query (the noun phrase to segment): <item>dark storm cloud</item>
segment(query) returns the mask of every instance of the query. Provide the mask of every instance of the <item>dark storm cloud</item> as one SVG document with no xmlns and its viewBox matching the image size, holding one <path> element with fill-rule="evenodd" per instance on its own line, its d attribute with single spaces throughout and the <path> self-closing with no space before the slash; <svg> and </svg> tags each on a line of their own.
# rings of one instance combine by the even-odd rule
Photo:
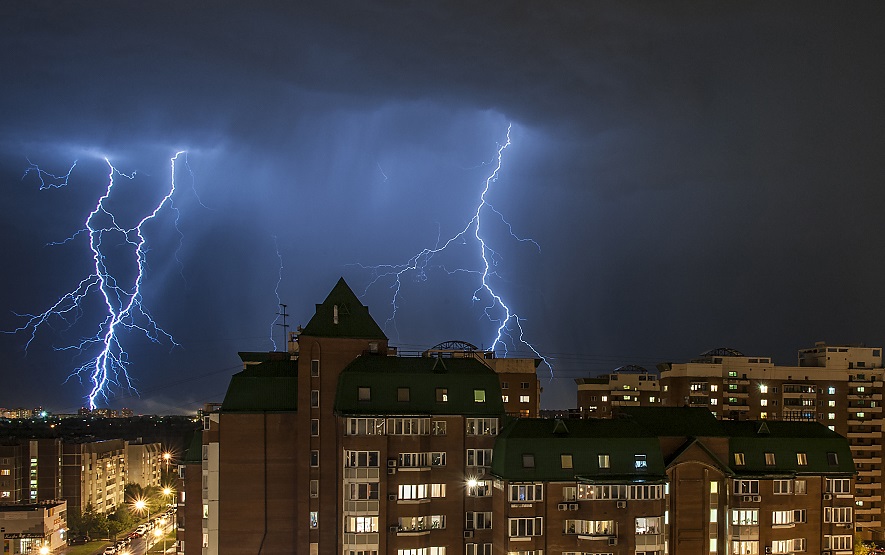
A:
<svg viewBox="0 0 885 555">
<path fill-rule="evenodd" d="M 8 2 L 0 6 L 0 67 L 3 71 L 0 174 L 4 184 L 4 254 L 23 270 L 5 276 L 0 309 L 33 311 L 68 285 L 58 267 L 78 268 L 77 251 L 43 247 L 76 225 L 89 192 L 101 186 L 101 155 L 143 176 L 147 187 L 161 179 L 171 150 L 187 147 L 195 178 L 182 184 L 182 239 L 157 225 L 151 270 L 152 309 L 184 346 L 169 357 L 138 347 L 153 369 L 139 376 L 148 390 L 157 379 L 227 366 L 236 350 L 267 348 L 278 266 L 272 236 L 278 237 L 285 268 L 281 291 L 296 322 L 302 323 L 341 273 L 360 291 L 370 278 L 349 263 L 399 262 L 466 223 L 489 162 L 509 120 L 515 123 L 514 139 L 492 202 L 513 221 L 517 232 L 538 239 L 542 252 L 507 242 L 496 228 L 504 290 L 517 297 L 533 341 L 560 360 L 560 378 L 548 386 L 550 405 L 570 405 L 569 377 L 626 363 L 685 357 L 722 343 L 791 363 L 791 353 L 815 340 L 883 342 L 885 330 L 879 322 L 882 233 L 878 211 L 883 199 L 883 8 L 877 4 L 797 3 L 601 3 L 557 2 L 291 2 Z M 437 286 L 406 283 L 400 341 L 420 346 L 455 337 L 485 344 L 490 338 L 469 299 L 473 284 L 456 280 Z M 75 158 L 88 159 L 77 185 L 89 191 L 39 194 L 20 176 L 28 156 L 61 170 Z M 157 390 L 160 405 L 199 402 L 224 388 L 197 378 L 188 399 Z M 23 363 L 17 342 L 4 336 L 4 362 L 10 369 L 39 368 L 35 352 Z M 365 298 L 379 322 L 389 315 L 386 283 Z M 53 360 L 50 376 L 63 375 L 68 361 Z"/>
</svg>

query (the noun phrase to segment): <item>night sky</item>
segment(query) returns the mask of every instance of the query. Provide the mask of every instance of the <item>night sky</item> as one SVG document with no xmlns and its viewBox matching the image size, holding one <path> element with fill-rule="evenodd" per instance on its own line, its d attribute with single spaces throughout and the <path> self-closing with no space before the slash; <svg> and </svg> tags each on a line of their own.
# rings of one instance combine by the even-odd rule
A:
<svg viewBox="0 0 885 555">
<path fill-rule="evenodd" d="M 885 345 L 884 288 L 885 9 L 881 3 L 789 2 L 678 3 L 518 2 L 284 2 L 51 1 L 0 2 L 0 188 L 2 192 L 0 329 L 13 330 L 27 321 L 15 314 L 43 312 L 93 270 L 86 234 L 52 247 L 81 228 L 107 186 L 108 160 L 134 180 L 118 178 L 109 204 L 122 226 L 136 221 L 167 192 L 171 156 L 186 149 L 188 165 L 179 162 L 173 203 L 143 227 L 150 247 L 142 290 L 144 306 L 175 340 L 152 343 L 139 333 L 122 333 L 137 396 L 116 386 L 102 405 L 152 413 L 189 411 L 222 398 L 230 375 L 240 368 L 237 351 L 269 351 L 279 292 L 293 326 L 304 323 L 342 275 L 401 351 L 418 351 L 452 338 L 490 347 L 496 326 L 482 316 L 489 296 L 473 301 L 483 263 L 470 233 L 415 272 L 403 274 L 395 324 L 390 322 L 393 279 L 376 277 L 366 266 L 401 263 L 463 230 L 473 216 L 510 124 L 510 140 L 481 216 L 483 237 L 497 254 L 491 284 L 521 319 L 525 338 L 553 363 L 554 377 L 543 366 L 544 409 L 574 406 L 574 379 L 631 364 L 683 361 L 721 345 L 793 365 L 796 351 L 820 341 Z M 72 412 L 84 403 L 89 384 L 64 379 L 96 352 L 55 351 L 98 332 L 102 305 L 97 296 L 85 301 L 77 321 L 51 318 L 24 353 L 29 332 L 0 336 L 1 406 L 43 405 L 54 412 Z M 135 274 L 130 250 L 108 235 L 108 264 L 122 282 Z M 29 161 L 54 174 L 65 174 L 77 159 L 66 188 L 42 189 Z M 534 356 L 526 346 L 510 344 L 512 356 Z"/>
</svg>

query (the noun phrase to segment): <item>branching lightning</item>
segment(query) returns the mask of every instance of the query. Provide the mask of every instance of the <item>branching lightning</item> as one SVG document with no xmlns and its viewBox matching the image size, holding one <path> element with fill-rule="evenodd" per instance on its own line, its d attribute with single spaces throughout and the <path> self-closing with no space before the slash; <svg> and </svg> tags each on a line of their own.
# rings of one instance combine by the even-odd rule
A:
<svg viewBox="0 0 885 555">
<path fill-rule="evenodd" d="M 136 173 L 126 174 L 116 169 L 106 157 L 108 169 L 107 185 L 104 192 L 86 218 L 83 227 L 63 241 L 50 244 L 63 244 L 87 235 L 92 262 L 92 272 L 43 312 L 36 314 L 16 314 L 27 319 L 23 325 L 7 333 L 25 333 L 29 336 L 24 346 L 26 353 L 41 328 L 51 326 L 52 321 L 60 320 L 70 327 L 84 314 L 86 300 L 96 296 L 103 305 L 103 314 L 99 319 L 96 333 L 73 344 L 55 349 L 76 351 L 80 353 L 98 351 L 88 362 L 73 370 L 68 379 L 76 377 L 82 382 L 88 379 L 90 390 L 87 396 L 90 408 L 95 409 L 100 399 L 107 401 L 112 386 L 136 391 L 128 370 L 130 361 L 121 337 L 121 331 L 140 332 L 152 342 L 168 341 L 173 347 L 178 345 L 171 335 L 158 325 L 144 305 L 141 290 L 145 273 L 148 248 L 144 226 L 153 219 L 167 206 L 175 212 L 176 230 L 179 214 L 173 203 L 175 188 L 176 163 L 185 152 L 180 150 L 170 160 L 171 171 L 169 186 L 161 200 L 130 228 L 119 224 L 121 217 L 115 214 L 108 205 L 119 178 L 134 179 Z M 32 173 L 40 179 L 40 190 L 65 187 L 77 163 L 73 164 L 67 174 L 58 176 L 45 171 L 30 162 L 23 178 Z M 127 277 L 108 268 L 117 254 L 111 248 L 127 244 L 127 251 L 134 265 L 134 276 Z"/>
<path fill-rule="evenodd" d="M 512 125 L 507 128 L 506 141 L 498 146 L 493 170 L 485 180 L 475 211 L 463 229 L 443 242 L 439 234 L 434 247 L 423 249 L 402 264 L 357 265 L 373 272 L 373 277 L 365 289 L 363 295 L 381 279 L 393 277 L 391 307 L 391 314 L 385 325 L 392 325 L 397 334 L 396 319 L 403 278 L 412 273 L 417 281 L 425 281 L 433 258 L 455 244 L 460 244 L 474 238 L 479 252 L 480 268 L 443 269 L 449 274 L 468 273 L 478 276 L 479 284 L 472 294 L 472 302 L 486 302 L 483 313 L 492 322 L 496 324 L 494 336 L 491 342 L 491 350 L 502 348 L 506 356 L 508 349 L 505 336 L 514 344 L 519 343 L 527 347 L 549 367 L 552 377 L 553 369 L 551 362 L 526 340 L 520 317 L 494 288 L 491 282 L 493 276 L 500 277 L 495 270 L 501 256 L 492 248 L 484 237 L 482 228 L 483 216 L 490 212 L 500 218 L 513 238 L 518 241 L 531 243 L 540 251 L 540 246 L 532 239 L 520 237 L 514 233 L 512 225 L 505 218 L 489 201 L 487 197 L 493 184 L 497 182 L 502 165 L 504 152 L 511 143 L 510 136 Z"/>
</svg>

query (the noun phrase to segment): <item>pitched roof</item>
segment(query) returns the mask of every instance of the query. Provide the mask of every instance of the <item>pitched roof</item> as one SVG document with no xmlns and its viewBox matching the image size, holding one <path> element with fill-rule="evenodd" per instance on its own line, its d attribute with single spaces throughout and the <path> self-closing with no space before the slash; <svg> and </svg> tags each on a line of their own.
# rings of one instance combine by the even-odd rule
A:
<svg viewBox="0 0 885 555">
<path fill-rule="evenodd" d="M 848 441 L 843 437 L 817 422 L 754 421 L 722 421 L 723 426 L 729 436 L 730 466 L 737 475 L 774 475 L 821 474 L 850 475 L 856 473 Z M 766 465 L 766 452 L 774 456 L 774 465 Z M 736 464 L 735 453 L 743 454 L 744 465 Z M 805 464 L 799 464 L 800 454 L 804 455 Z"/>
<path fill-rule="evenodd" d="M 579 481 L 595 483 L 655 482 L 665 480 L 664 463 L 657 438 L 636 424 L 625 420 L 595 419 L 562 421 L 558 419 L 518 419 L 509 423 L 498 436 L 492 460 L 491 474 L 512 481 Z M 599 468 L 600 455 L 608 455 L 609 468 Z M 563 468 L 563 455 L 571 455 L 571 468 Z M 644 466 L 637 466 L 637 455 L 644 456 Z M 527 466 L 525 456 L 529 456 L 532 464 Z"/>
<path fill-rule="evenodd" d="M 185 454 L 183 461 L 184 464 L 197 464 L 202 462 L 202 432 L 198 430 L 193 432 L 191 440 Z"/>
<path fill-rule="evenodd" d="M 386 335 L 370 315 L 367 307 L 361 303 L 342 277 L 322 303 L 316 305 L 316 313 L 300 333 L 305 336 L 387 340 Z"/>
<path fill-rule="evenodd" d="M 261 358 L 252 353 L 240 353 L 241 357 L 247 364 L 245 369 L 232 377 L 221 407 L 221 412 L 254 412 L 277 411 L 297 411 L 297 361 L 291 360 L 282 352 L 270 360 L 258 363 L 248 362 Z"/>
<path fill-rule="evenodd" d="M 340 374 L 336 393 L 335 410 L 340 414 L 406 414 L 411 415 L 434 414 L 451 414 L 501 416 L 505 413 L 499 382 L 496 373 L 475 358 L 395 357 L 376 355 L 364 355 L 355 359 Z M 398 401 L 399 388 L 408 388 L 408 401 Z M 360 388 L 368 388 L 369 399 L 361 401 L 359 397 Z M 445 389 L 446 401 L 437 401 L 437 389 Z M 484 401 L 476 402 L 476 391 L 483 391 Z"/>
<path fill-rule="evenodd" d="M 723 437 L 728 435 L 722 425 L 708 409 L 703 407 L 665 407 L 635 406 L 633 407 L 619 407 L 617 411 L 619 416 L 633 421 L 640 425 L 658 437 Z"/>
</svg>

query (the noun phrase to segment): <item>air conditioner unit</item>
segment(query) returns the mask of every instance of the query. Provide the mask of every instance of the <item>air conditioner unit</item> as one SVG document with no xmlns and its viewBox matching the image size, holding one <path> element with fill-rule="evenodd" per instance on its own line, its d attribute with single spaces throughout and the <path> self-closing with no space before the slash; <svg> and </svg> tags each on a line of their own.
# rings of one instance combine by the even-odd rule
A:
<svg viewBox="0 0 885 555">
<path fill-rule="evenodd" d="M 608 539 L 608 545 L 611 546 L 617 545 L 617 538 L 615 537 L 611 537 L 609 538 Z"/>
<path fill-rule="evenodd" d="M 579 504 L 577 503 L 572 503 L 568 504 L 568 509 L 574 511 L 578 510 L 579 508 Z"/>
<path fill-rule="evenodd" d="M 832 494 L 824 494 L 823 497 L 824 500 L 832 500 Z"/>
<path fill-rule="evenodd" d="M 839 524 L 838 527 L 843 528 L 851 528 L 851 524 L 849 523 L 845 523 L 843 524 Z"/>
<path fill-rule="evenodd" d="M 616 505 L 618 507 L 616 508 L 622 509 L 627 507 L 627 502 L 625 501 L 618 501 Z"/>
<path fill-rule="evenodd" d="M 563 511 L 568 510 L 568 504 L 566 503 L 559 503 L 557 507 L 559 511 Z"/>
<path fill-rule="evenodd" d="M 389 494 L 388 496 L 388 500 L 391 501 L 396 501 L 397 499 L 397 494 Z"/>
<path fill-rule="evenodd" d="M 752 501 L 755 502 L 761 502 L 761 496 L 751 496 L 753 497 Z"/>
<path fill-rule="evenodd" d="M 751 502 L 752 500 L 752 496 L 743 496 L 743 502 Z"/>
<path fill-rule="evenodd" d="M 466 539 L 470 539 L 474 537 L 474 531 L 472 530 L 465 530 L 463 533 L 463 537 Z"/>
<path fill-rule="evenodd" d="M 396 467 L 397 465 L 397 459 L 393 458 L 389 458 L 391 459 L 388 459 L 387 464 L 388 467 Z"/>
<path fill-rule="evenodd" d="M 393 475 L 396 474 L 396 468 L 388 468 L 388 473 L 389 475 Z"/>
<path fill-rule="evenodd" d="M 486 472 L 487 469 L 484 467 L 478 467 L 476 472 L 479 477 L 485 476 Z"/>
<path fill-rule="evenodd" d="M 393 525 L 389 526 L 389 532 L 392 533 L 397 533 L 398 531 L 398 526 L 396 525 Z"/>
</svg>

